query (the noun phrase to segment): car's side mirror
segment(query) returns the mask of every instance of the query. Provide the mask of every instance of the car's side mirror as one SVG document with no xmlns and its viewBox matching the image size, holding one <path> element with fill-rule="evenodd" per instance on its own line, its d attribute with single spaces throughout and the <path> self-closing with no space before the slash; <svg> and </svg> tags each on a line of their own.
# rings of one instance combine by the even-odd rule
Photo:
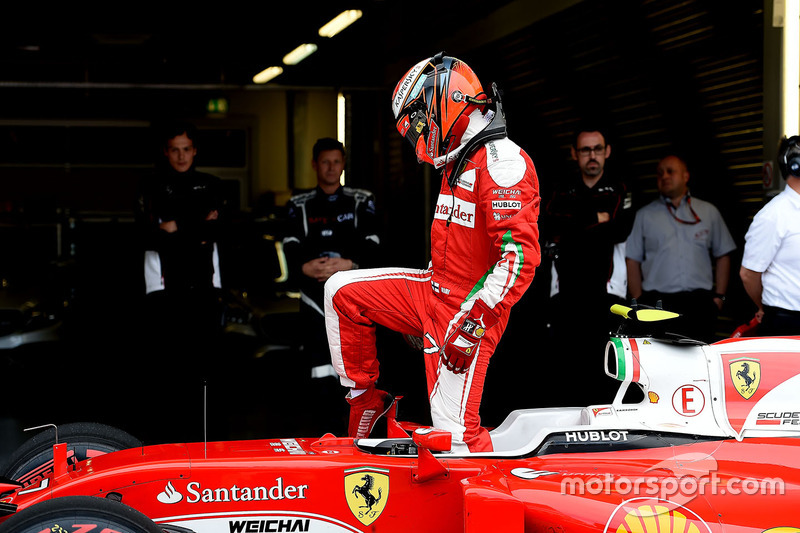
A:
<svg viewBox="0 0 800 533">
<path fill-rule="evenodd" d="M 445 452 L 450 450 L 452 445 L 452 434 L 449 432 L 429 427 L 421 427 L 414 430 L 412 438 L 418 449 L 418 461 L 416 465 L 413 469 L 413 480 L 420 483 L 435 479 L 446 478 L 449 474 L 446 461 L 438 459 L 432 455 L 432 451 L 439 452 Z"/>
<path fill-rule="evenodd" d="M 452 440 L 452 434 L 446 431 L 437 429 L 430 427 L 421 427 L 414 430 L 412 437 L 414 442 L 418 447 L 427 449 L 433 452 L 444 452 L 451 450 Z"/>
</svg>

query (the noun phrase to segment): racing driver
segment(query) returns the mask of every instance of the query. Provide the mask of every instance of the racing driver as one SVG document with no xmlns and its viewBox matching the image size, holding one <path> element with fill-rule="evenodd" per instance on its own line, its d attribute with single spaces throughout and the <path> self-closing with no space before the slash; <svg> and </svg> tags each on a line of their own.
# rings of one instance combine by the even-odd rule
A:
<svg viewBox="0 0 800 533">
<path fill-rule="evenodd" d="M 375 386 L 380 367 L 376 356 L 375 323 L 422 340 L 433 426 L 452 433 L 453 451 L 483 452 L 493 449 L 488 431 L 480 425 L 479 407 L 488 364 L 508 321 L 510 309 L 530 285 L 540 258 L 537 221 L 540 201 L 537 175 L 531 158 L 507 137 L 504 114 L 495 84 L 488 96 L 470 66 L 441 52 L 414 65 L 397 84 L 392 97 L 392 107 L 399 133 L 411 142 L 419 160 L 443 172 L 431 233 L 431 263 L 426 270 L 383 268 L 338 272 L 325 283 L 326 323 L 333 365 L 343 385 L 350 388 L 349 437 L 367 438 L 378 420 L 391 406 L 395 398 Z"/>
</svg>

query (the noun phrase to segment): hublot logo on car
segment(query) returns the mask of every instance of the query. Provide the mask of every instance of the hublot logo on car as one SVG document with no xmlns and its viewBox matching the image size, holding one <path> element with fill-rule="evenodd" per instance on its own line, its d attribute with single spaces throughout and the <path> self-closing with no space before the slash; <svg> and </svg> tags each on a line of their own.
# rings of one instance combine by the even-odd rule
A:
<svg viewBox="0 0 800 533">
<path fill-rule="evenodd" d="M 611 430 L 609 431 L 581 431 L 565 432 L 566 442 L 606 442 L 627 441 L 628 430 Z"/>
</svg>

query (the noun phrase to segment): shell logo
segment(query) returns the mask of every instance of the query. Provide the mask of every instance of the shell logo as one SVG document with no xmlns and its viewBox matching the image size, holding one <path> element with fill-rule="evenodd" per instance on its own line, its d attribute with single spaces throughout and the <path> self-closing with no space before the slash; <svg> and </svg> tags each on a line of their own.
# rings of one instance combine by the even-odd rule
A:
<svg viewBox="0 0 800 533">
<path fill-rule="evenodd" d="M 658 403 L 659 399 L 659 395 L 655 392 L 649 391 L 648 396 L 650 403 L 654 404 Z"/>
<path fill-rule="evenodd" d="M 710 533 L 710 528 L 701 518 L 689 509 L 668 501 L 645 498 L 638 501 L 631 501 L 625 502 L 618 507 L 609 520 L 605 529 L 604 533 Z"/>
</svg>

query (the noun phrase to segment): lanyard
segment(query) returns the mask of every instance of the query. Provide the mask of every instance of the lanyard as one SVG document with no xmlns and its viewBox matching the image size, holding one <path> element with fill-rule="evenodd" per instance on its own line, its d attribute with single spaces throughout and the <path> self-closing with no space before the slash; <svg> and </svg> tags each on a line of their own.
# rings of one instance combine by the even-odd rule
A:
<svg viewBox="0 0 800 533">
<path fill-rule="evenodd" d="M 699 223 L 701 220 L 697 214 L 693 209 L 691 205 L 691 197 L 687 195 L 687 205 L 694 219 L 695 220 L 684 220 L 680 218 L 676 215 L 677 210 L 669 199 L 665 201 L 668 210 L 674 219 L 678 222 L 683 224 L 692 225 Z"/>
</svg>

